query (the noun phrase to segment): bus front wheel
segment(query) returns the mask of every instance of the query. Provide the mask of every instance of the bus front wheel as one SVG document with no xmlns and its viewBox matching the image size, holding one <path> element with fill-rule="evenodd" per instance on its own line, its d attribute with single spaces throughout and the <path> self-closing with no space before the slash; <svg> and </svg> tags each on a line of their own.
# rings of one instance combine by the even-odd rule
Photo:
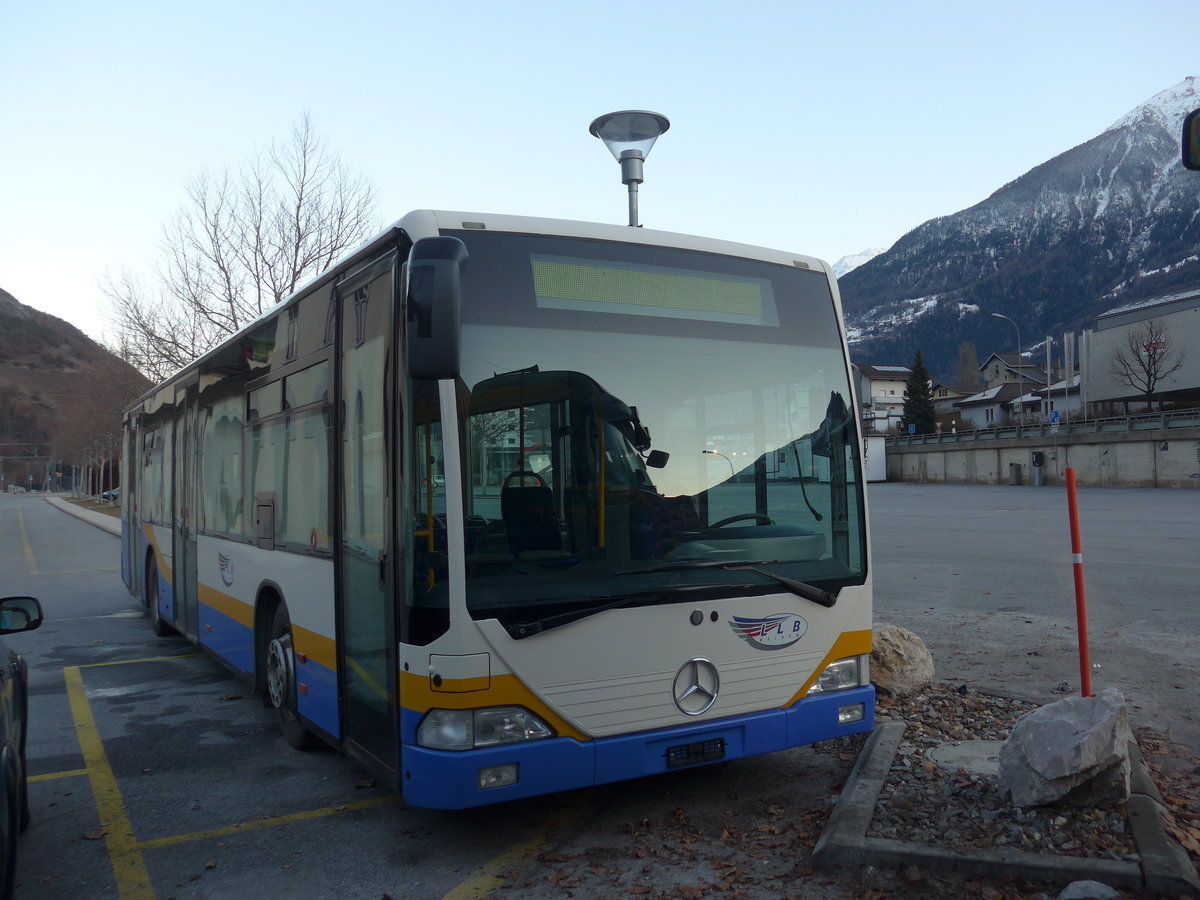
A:
<svg viewBox="0 0 1200 900">
<path fill-rule="evenodd" d="M 267 686 L 270 702 L 277 712 L 283 736 L 289 745 L 300 750 L 311 750 L 315 743 L 314 737 L 300 721 L 296 709 L 296 685 L 291 627 L 286 607 L 281 603 L 276 610 L 271 630 L 271 639 L 267 649 Z"/>
</svg>

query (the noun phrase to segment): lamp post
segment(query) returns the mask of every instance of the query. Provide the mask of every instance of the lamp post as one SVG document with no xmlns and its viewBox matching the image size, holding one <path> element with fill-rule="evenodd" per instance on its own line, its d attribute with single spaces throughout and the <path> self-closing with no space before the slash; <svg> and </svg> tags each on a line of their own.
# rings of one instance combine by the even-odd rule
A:
<svg viewBox="0 0 1200 900">
<path fill-rule="evenodd" d="M 638 227 L 638 186 L 643 180 L 643 163 L 658 137 L 669 129 L 669 120 L 661 114 L 642 110 L 628 110 L 606 114 L 595 119 L 590 126 L 590 133 L 604 142 L 616 160 L 621 164 L 622 182 L 628 186 L 629 208 L 629 226 Z"/>
<path fill-rule="evenodd" d="M 703 454 L 707 454 L 720 456 L 725 459 L 729 463 L 731 470 L 731 479 L 736 477 L 736 472 L 733 461 L 727 455 L 711 449 L 705 449 L 701 451 Z"/>
<path fill-rule="evenodd" d="M 1015 321 L 1009 317 L 998 313 L 991 313 L 992 317 L 1003 319 L 1010 322 L 1016 330 L 1017 340 L 1017 359 L 1018 377 L 1019 395 L 1018 400 L 1020 401 L 1023 396 L 1023 374 L 1021 366 L 1021 348 L 1022 344 L 1021 340 L 1019 327 Z M 1023 401 L 1020 405 L 1022 418 L 1023 416 Z M 1018 418 L 1018 426 L 1022 423 Z"/>
</svg>

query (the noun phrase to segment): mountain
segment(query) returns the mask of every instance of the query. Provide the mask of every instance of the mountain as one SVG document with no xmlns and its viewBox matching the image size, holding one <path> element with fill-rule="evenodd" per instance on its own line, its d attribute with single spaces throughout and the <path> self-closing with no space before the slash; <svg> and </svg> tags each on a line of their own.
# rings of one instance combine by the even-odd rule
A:
<svg viewBox="0 0 1200 900">
<path fill-rule="evenodd" d="M 1096 137 L 1045 162 L 969 209 L 924 223 L 887 250 L 838 280 L 855 361 L 875 363 L 909 363 L 919 348 L 934 377 L 953 377 L 958 345 L 974 340 L 981 359 L 992 351 L 1011 351 L 1017 341 L 1012 325 L 989 315 L 998 312 L 1018 324 L 1024 350 L 1039 345 L 1047 334 L 1057 336 L 1091 325 L 1096 315 L 1117 306 L 1200 286 L 1200 176 L 1181 167 L 1179 145 L 1183 115 L 1200 105 L 1200 79 L 1190 77 L 1139 106 Z"/>
<path fill-rule="evenodd" d="M 117 455 L 120 447 L 121 413 L 124 406 L 151 385 L 145 377 L 69 323 L 20 303 L 15 297 L 0 288 L 0 461 L 0 480 L 5 484 L 30 478 L 38 484 L 51 458 L 64 458 L 80 464 L 106 456 Z"/>
<path fill-rule="evenodd" d="M 879 249 L 866 249 L 857 254 L 844 256 L 832 265 L 834 277 L 840 279 L 845 275 L 884 252 Z"/>
</svg>

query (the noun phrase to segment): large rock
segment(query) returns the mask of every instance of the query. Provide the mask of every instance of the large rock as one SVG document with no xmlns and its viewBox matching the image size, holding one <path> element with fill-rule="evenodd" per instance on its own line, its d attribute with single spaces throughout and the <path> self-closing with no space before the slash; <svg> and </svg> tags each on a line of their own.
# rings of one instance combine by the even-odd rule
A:
<svg viewBox="0 0 1200 900">
<path fill-rule="evenodd" d="M 1105 884 L 1091 880 L 1072 882 L 1054 900 L 1123 900 L 1121 892 Z"/>
<path fill-rule="evenodd" d="M 1095 697 L 1070 697 L 1042 707 L 1021 717 L 1002 746 L 997 784 L 1001 791 L 1010 793 L 1014 804 L 1021 806 L 1036 806 L 1063 800 L 1074 805 L 1105 808 L 1117 805 L 1129 797 L 1130 762 L 1128 755 L 1130 732 L 1124 698 L 1118 689 L 1110 688 Z"/>
<path fill-rule="evenodd" d="M 876 624 L 873 634 L 873 649 L 871 655 L 871 680 L 877 688 L 895 696 L 908 696 L 922 689 L 932 681 L 934 670 L 932 656 L 921 638 L 912 632 L 900 626 L 884 624 Z"/>
</svg>

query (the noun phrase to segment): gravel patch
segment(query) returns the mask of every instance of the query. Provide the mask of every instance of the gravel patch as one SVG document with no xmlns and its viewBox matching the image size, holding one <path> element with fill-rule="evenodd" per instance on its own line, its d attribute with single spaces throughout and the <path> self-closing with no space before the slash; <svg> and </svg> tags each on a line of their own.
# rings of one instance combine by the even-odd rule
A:
<svg viewBox="0 0 1200 900">
<path fill-rule="evenodd" d="M 880 693 L 877 702 L 877 716 L 906 723 L 906 731 L 880 795 L 868 836 L 948 848 L 1001 847 L 1049 854 L 1130 861 L 1139 859 L 1127 822 L 1125 805 L 1106 810 L 1082 808 L 1061 804 L 1025 809 L 1016 808 L 998 791 L 993 778 L 939 765 L 929 754 L 949 742 L 980 740 L 1004 741 L 1019 717 L 1038 704 L 980 693 L 966 688 L 935 684 L 908 698 L 893 698 Z"/>
</svg>

